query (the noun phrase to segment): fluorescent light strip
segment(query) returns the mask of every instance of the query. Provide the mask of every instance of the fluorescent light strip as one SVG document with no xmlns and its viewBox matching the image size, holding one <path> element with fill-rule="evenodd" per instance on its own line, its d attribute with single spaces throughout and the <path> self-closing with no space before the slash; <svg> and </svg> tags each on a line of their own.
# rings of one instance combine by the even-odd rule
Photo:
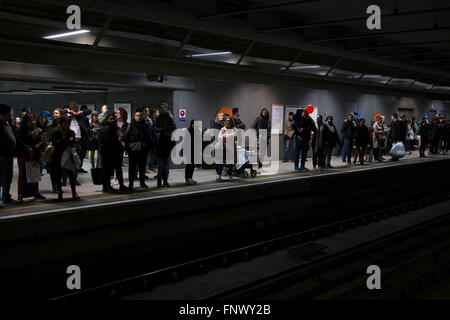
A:
<svg viewBox="0 0 450 320">
<path fill-rule="evenodd" d="M 71 36 L 88 33 L 91 31 L 87 30 L 76 30 L 78 31 L 74 31 L 60 34 L 52 35 L 44 37 L 44 39 L 54 39 Z"/>
<path fill-rule="evenodd" d="M 377 75 L 364 75 L 364 78 L 387 78 L 387 76 Z"/>
<path fill-rule="evenodd" d="M 298 66 L 289 68 L 292 70 L 307 69 L 318 69 L 322 68 L 322 66 L 316 65 L 312 65 L 308 66 Z"/>
<path fill-rule="evenodd" d="M 67 94 L 76 93 L 81 93 L 81 91 L 77 91 L 61 90 L 55 90 L 47 89 L 49 90 L 41 89 L 30 89 L 31 93 L 32 92 L 43 94 L 60 94 L 69 93 Z"/>
<path fill-rule="evenodd" d="M 206 57 L 211 56 L 228 55 L 233 53 L 228 51 L 226 52 L 216 52 L 212 53 L 196 54 L 192 54 L 191 57 Z"/>
</svg>

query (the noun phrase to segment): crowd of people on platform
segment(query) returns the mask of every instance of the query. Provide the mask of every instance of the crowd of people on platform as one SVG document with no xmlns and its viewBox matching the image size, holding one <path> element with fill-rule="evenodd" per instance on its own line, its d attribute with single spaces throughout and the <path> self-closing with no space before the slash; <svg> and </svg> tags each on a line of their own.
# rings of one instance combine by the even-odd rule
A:
<svg viewBox="0 0 450 320">
<path fill-rule="evenodd" d="M 2 142 L 0 150 L 0 185 L 2 189 L 2 200 L 4 204 L 23 202 L 23 199 L 32 197 L 38 200 L 46 199 L 39 191 L 39 183 L 44 167 L 50 175 L 52 191 L 58 195 L 58 201 L 64 200 L 62 187 L 67 185 L 67 178 L 71 188 L 73 200 L 80 200 L 76 187 L 80 185 L 78 178 L 79 174 L 88 173 L 83 168 L 83 161 L 88 154 L 92 169 L 101 170 L 103 192 L 133 191 L 135 180 L 139 179 L 141 188 L 146 189 L 146 173 L 155 172 L 158 167 L 157 187 L 170 187 L 168 181 L 170 162 L 170 153 L 174 144 L 171 140 L 172 133 L 176 128 L 174 119 L 168 112 L 169 105 L 165 103 L 153 110 L 147 107 L 137 109 L 130 124 L 127 112 L 123 107 L 112 113 L 107 106 L 103 106 L 100 114 L 76 103 L 72 102 L 63 108 L 54 109 L 53 114 L 47 111 L 36 118 L 27 108 L 21 109 L 21 117 L 12 121 L 12 108 L 6 105 L 0 105 L 0 138 Z M 17 158 L 18 174 L 18 192 L 17 201 L 13 200 L 10 191 L 13 176 L 14 158 Z M 125 152 L 129 157 L 129 186 L 124 185 L 122 168 Z M 118 180 L 119 190 L 115 189 L 110 185 L 113 177 Z"/>
<path fill-rule="evenodd" d="M 83 167 L 83 160 L 87 157 L 93 170 L 100 172 L 103 193 L 134 191 L 134 181 L 139 180 L 140 188 L 148 190 L 146 173 L 156 172 L 157 188 L 170 187 L 168 180 L 171 161 L 171 153 L 175 143 L 172 139 L 172 134 L 176 129 L 175 121 L 169 111 L 169 106 L 166 102 L 158 108 L 143 107 L 135 111 L 129 124 L 128 113 L 123 107 L 112 113 L 105 104 L 99 113 L 73 101 L 66 106 L 53 112 L 45 111 L 36 117 L 26 108 L 21 109 L 21 117 L 12 120 L 12 109 L 6 105 L 0 105 L 0 184 L 2 188 L 2 199 L 4 204 L 15 203 L 10 193 L 13 176 L 14 158 L 17 158 L 18 174 L 18 202 L 30 197 L 40 200 L 46 200 L 39 190 L 40 176 L 45 168 L 50 175 L 52 190 L 57 195 L 60 202 L 63 198 L 63 188 L 69 179 L 73 200 L 80 200 L 77 192 L 78 176 L 87 172 Z M 320 115 L 314 121 L 306 109 L 300 107 L 295 114 L 291 112 L 284 126 L 285 150 L 285 162 L 292 161 L 297 172 L 307 172 L 306 164 L 308 153 L 311 149 L 314 169 L 332 168 L 331 161 L 334 150 L 342 153 L 342 162 L 348 164 L 364 163 L 367 159 L 382 162 L 384 154 L 388 154 L 394 144 L 401 142 L 409 153 L 418 145 L 421 157 L 425 157 L 425 150 L 429 144 L 429 154 L 448 153 L 450 141 L 450 121 L 439 115 L 429 121 L 425 118 L 419 123 L 414 119 L 407 119 L 405 115 L 392 114 L 390 124 L 386 125 L 384 117 L 379 116 L 370 124 L 356 114 L 349 114 L 338 131 L 333 116 L 329 115 L 325 118 Z M 240 117 L 239 108 L 234 108 L 231 115 L 221 113 L 215 118 L 211 127 L 220 131 L 217 140 L 223 149 L 223 164 L 216 164 L 217 180 L 221 181 L 223 176 L 233 179 L 233 167 L 236 163 L 237 129 L 247 129 Z M 250 128 L 256 131 L 257 150 L 267 150 L 271 137 L 271 123 L 269 110 L 264 107 Z M 193 179 L 194 169 L 194 152 L 191 152 L 191 160 L 185 169 L 186 184 L 191 185 L 198 183 Z M 128 186 L 124 181 L 123 175 L 124 155 L 128 156 Z M 196 127 L 193 119 L 185 129 L 193 138 Z M 263 162 L 258 156 L 258 172 L 263 166 Z M 116 190 L 110 183 L 115 179 L 118 185 Z M 191 139 L 191 150 L 197 150 L 194 146 L 195 139 Z M 268 134 L 260 134 L 264 129 Z"/>
<path fill-rule="evenodd" d="M 296 171 L 302 172 L 309 171 L 305 166 L 307 154 L 310 148 L 313 155 L 313 169 L 322 169 L 331 168 L 331 157 L 334 149 L 338 148 L 342 154 L 342 162 L 346 164 L 357 163 L 364 164 L 367 158 L 370 163 L 374 160 L 380 162 L 384 161 L 383 155 L 389 153 L 394 144 L 401 142 L 409 154 L 415 149 L 415 145 L 419 145 L 420 157 L 426 157 L 425 152 L 428 145 L 430 154 L 448 153 L 450 141 L 450 121 L 442 115 L 435 116 L 430 122 L 424 117 L 420 124 L 414 119 L 408 120 L 404 114 L 399 115 L 395 113 L 391 115 L 391 123 L 386 125 L 384 116 L 378 116 L 372 123 L 367 124 L 365 119 L 359 118 L 357 113 L 349 114 L 341 127 L 340 135 L 335 125 L 333 116 L 327 116 L 324 122 L 323 116 L 319 115 L 314 123 L 307 110 L 299 108 L 295 115 L 292 111 L 284 124 L 285 147 L 284 162 L 293 161 Z M 398 157 L 392 156 L 391 161 L 399 161 Z"/>
</svg>

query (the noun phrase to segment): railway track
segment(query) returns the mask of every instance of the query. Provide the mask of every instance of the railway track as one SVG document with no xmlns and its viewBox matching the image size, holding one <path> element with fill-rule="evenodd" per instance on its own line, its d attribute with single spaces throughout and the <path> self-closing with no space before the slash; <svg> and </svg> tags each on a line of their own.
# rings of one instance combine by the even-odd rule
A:
<svg viewBox="0 0 450 320">
<path fill-rule="evenodd" d="M 118 299 L 140 292 L 150 290 L 155 287 L 199 274 L 204 274 L 213 269 L 229 266 L 235 263 L 247 261 L 251 259 L 274 251 L 281 250 L 307 243 L 314 240 L 363 225 L 374 222 L 448 200 L 450 194 L 445 193 L 422 199 L 416 199 L 404 204 L 369 213 L 355 217 L 280 237 L 212 255 L 198 259 L 170 266 L 131 277 L 107 283 L 70 294 L 54 297 L 49 300 L 66 300 L 95 298 Z M 272 275 L 267 278 L 246 285 L 246 286 L 212 296 L 204 297 L 205 300 L 253 297 L 267 290 L 273 293 L 276 287 L 294 283 L 294 279 L 304 279 L 311 276 L 311 271 L 315 275 L 326 266 L 337 262 L 347 261 L 354 257 L 363 255 L 369 248 L 382 247 L 392 238 L 382 238 L 348 252 L 332 256 L 310 257 L 308 263 L 289 271 Z M 396 239 L 407 236 L 416 230 L 424 230 L 425 225 L 421 225 L 408 231 L 401 232 L 392 236 Z M 442 224 L 443 220 L 429 221 L 430 225 Z M 445 216 L 445 221 L 450 220 L 450 216 Z M 319 297 L 321 292 L 313 292 Z"/>
<path fill-rule="evenodd" d="M 278 300 L 295 299 L 311 299 L 328 300 L 332 299 L 349 300 L 356 300 L 363 299 L 374 300 L 393 299 L 401 297 L 407 297 L 410 291 L 424 286 L 426 281 L 438 279 L 440 273 L 447 270 L 450 265 L 450 213 L 414 226 L 354 247 L 348 250 L 323 256 L 298 266 L 272 274 L 238 287 L 205 297 L 201 300 L 274 299 Z M 366 285 L 367 275 L 364 270 L 368 265 L 373 265 L 374 261 L 382 268 L 382 290 L 368 290 Z"/>
</svg>

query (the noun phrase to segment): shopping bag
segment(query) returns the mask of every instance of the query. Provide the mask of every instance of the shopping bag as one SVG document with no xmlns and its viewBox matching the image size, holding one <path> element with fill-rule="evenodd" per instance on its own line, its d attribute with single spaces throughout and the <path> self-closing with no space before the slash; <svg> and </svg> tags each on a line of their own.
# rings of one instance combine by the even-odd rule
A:
<svg viewBox="0 0 450 320">
<path fill-rule="evenodd" d="M 390 153 L 394 158 L 401 158 L 405 156 L 406 152 L 404 144 L 401 142 L 395 142 L 397 143 L 393 143 Z"/>
<path fill-rule="evenodd" d="M 75 164 L 73 158 L 72 152 L 72 148 L 70 147 L 68 147 L 63 153 L 61 159 L 61 167 L 70 171 L 75 172 L 76 170 Z"/>
<path fill-rule="evenodd" d="M 91 172 L 92 180 L 94 185 L 102 185 L 103 181 L 102 180 L 102 169 L 100 168 L 94 168 L 90 170 L 92 171 Z"/>
<path fill-rule="evenodd" d="M 26 179 L 28 184 L 32 183 L 36 183 L 41 181 L 41 175 L 39 163 L 37 163 L 34 161 L 25 162 Z"/>
</svg>

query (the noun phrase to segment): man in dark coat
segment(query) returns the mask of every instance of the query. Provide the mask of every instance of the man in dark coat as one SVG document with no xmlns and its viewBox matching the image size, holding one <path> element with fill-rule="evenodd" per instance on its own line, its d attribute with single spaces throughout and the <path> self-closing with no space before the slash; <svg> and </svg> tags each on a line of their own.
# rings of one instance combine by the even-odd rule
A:
<svg viewBox="0 0 450 320">
<path fill-rule="evenodd" d="M 123 148 L 119 136 L 120 129 L 117 125 L 117 117 L 112 113 L 107 114 L 102 127 L 99 133 L 99 144 L 102 163 L 103 192 L 114 192 L 118 191 L 111 187 L 111 178 L 113 175 L 115 169 L 116 175 L 120 185 L 120 191 L 128 191 L 128 188 L 125 187 L 123 179 L 122 164 L 121 158 L 123 154 Z"/>
<path fill-rule="evenodd" d="M 292 126 L 295 132 L 294 153 L 294 162 L 295 170 L 299 172 L 305 172 L 309 171 L 305 166 L 307 156 L 309 149 L 309 144 L 312 136 L 312 132 L 316 130 L 316 126 L 314 120 L 310 117 L 308 112 L 302 109 L 298 109 L 296 114 L 294 117 L 294 122 Z M 301 165 L 299 168 L 299 160 L 301 154 Z"/>
<path fill-rule="evenodd" d="M 393 144 L 397 142 L 402 142 L 403 135 L 402 131 L 402 127 L 400 122 L 398 119 L 398 115 L 395 113 L 391 115 L 391 117 L 392 121 L 390 131 L 390 135 L 392 143 Z M 397 158 L 392 157 L 391 161 L 399 161 L 399 159 Z"/>
<path fill-rule="evenodd" d="M 353 140 L 355 136 L 355 128 L 354 119 L 352 114 L 349 114 L 343 125 L 341 129 L 341 134 L 343 142 L 343 156 L 342 160 L 345 164 L 346 161 L 349 165 L 351 163 L 351 159 L 353 147 Z"/>
<path fill-rule="evenodd" d="M 397 142 L 401 142 L 403 137 L 402 128 L 400 121 L 398 119 L 398 115 L 395 113 L 391 115 L 391 117 L 392 121 L 390 133 L 392 142 L 394 143 Z"/>
<path fill-rule="evenodd" d="M 157 187 L 159 188 L 164 187 L 170 187 L 168 181 L 170 165 L 171 153 L 172 149 L 175 144 L 171 139 L 173 132 L 176 128 L 175 122 L 171 115 L 168 112 L 169 105 L 165 103 L 160 106 L 160 113 L 156 120 L 155 130 L 158 136 L 157 141 L 157 146 L 158 164 Z"/>
<path fill-rule="evenodd" d="M 10 123 L 12 115 L 10 106 L 4 104 L 0 104 L 0 174 L 0 186 L 2 187 L 2 191 L 3 203 L 7 204 L 12 203 L 12 200 L 10 192 L 10 186 L 12 182 L 13 174 L 13 162 L 14 152 L 16 148 L 17 143 L 13 128 Z"/>
</svg>

